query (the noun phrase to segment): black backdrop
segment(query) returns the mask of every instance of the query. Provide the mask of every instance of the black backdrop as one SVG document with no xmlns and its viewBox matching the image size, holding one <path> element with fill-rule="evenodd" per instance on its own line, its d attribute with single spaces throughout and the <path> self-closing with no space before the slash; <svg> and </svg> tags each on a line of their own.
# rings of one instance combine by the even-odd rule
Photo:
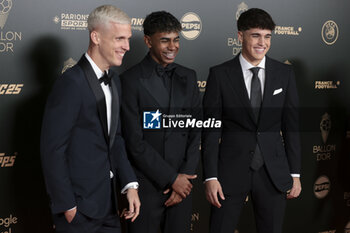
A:
<svg viewBox="0 0 350 233">
<path fill-rule="evenodd" d="M 140 61 L 147 51 L 143 43 L 142 22 L 145 16 L 152 11 L 161 10 L 168 10 L 181 20 L 184 30 L 181 40 L 181 48 L 176 62 L 197 70 L 198 84 L 203 93 L 205 88 L 209 67 L 229 59 L 238 53 L 241 46 L 237 39 L 236 16 L 251 6 L 266 9 L 273 17 L 277 25 L 272 41 L 272 46 L 268 55 L 280 61 L 292 64 L 295 69 L 301 104 L 302 176 L 303 191 L 299 199 L 288 201 L 283 233 L 294 233 L 350 232 L 350 199 L 349 144 L 350 140 L 349 121 L 350 64 L 349 53 L 350 29 L 348 25 L 350 5 L 348 0 L 273 1 L 269 0 L 253 1 L 222 0 L 218 1 L 184 0 L 171 1 L 155 0 L 142 1 L 130 0 L 102 0 L 98 1 L 86 0 L 0 0 L 0 200 L 0 233 L 11 232 L 52 232 L 51 222 L 41 169 L 39 151 L 40 128 L 43 110 L 47 94 L 54 80 L 59 74 L 77 61 L 88 46 L 88 32 L 86 28 L 87 14 L 98 5 L 113 4 L 125 10 L 132 18 L 133 36 L 131 42 L 131 51 L 125 56 L 123 67 L 116 68 L 119 73 Z M 205 199 L 202 182 L 199 178 L 195 183 L 194 196 L 194 204 L 191 230 L 197 233 L 208 233 L 209 206 Z M 254 220 L 250 200 L 243 210 L 237 232 L 243 233 L 255 232 Z"/>
</svg>

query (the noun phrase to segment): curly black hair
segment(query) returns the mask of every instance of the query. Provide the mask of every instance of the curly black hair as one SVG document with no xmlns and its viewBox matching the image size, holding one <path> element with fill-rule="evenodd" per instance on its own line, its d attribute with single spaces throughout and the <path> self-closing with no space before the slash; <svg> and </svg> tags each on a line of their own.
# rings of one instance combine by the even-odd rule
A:
<svg viewBox="0 0 350 233">
<path fill-rule="evenodd" d="M 143 23 L 144 34 L 149 36 L 152 35 L 157 32 L 180 32 L 182 28 L 180 23 L 173 15 L 168 12 L 164 11 L 158 11 L 156 12 L 152 12 L 151 14 L 147 15 Z"/>
<path fill-rule="evenodd" d="M 238 31 L 243 31 L 248 30 L 252 28 L 256 28 L 274 30 L 275 26 L 276 26 L 273 20 L 269 14 L 265 11 L 261 9 L 257 8 L 251 8 L 241 14 L 237 22 L 237 25 Z"/>
</svg>

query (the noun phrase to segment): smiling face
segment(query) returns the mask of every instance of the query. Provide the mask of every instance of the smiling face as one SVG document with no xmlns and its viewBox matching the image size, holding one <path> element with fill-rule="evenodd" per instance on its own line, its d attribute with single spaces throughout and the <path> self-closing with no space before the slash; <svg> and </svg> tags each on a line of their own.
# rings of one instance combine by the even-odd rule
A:
<svg viewBox="0 0 350 233">
<path fill-rule="evenodd" d="M 178 52 L 179 48 L 179 40 L 180 40 L 178 32 L 157 32 L 149 36 L 145 35 L 144 39 L 146 44 L 149 48 L 151 57 L 158 63 L 164 67 L 171 63 L 173 63 Z"/>
<path fill-rule="evenodd" d="M 123 57 L 130 48 L 129 43 L 132 34 L 131 31 L 131 24 L 123 24 L 112 22 L 110 22 L 105 25 L 102 25 L 97 29 L 90 33 L 91 39 L 95 45 L 94 53 L 93 53 L 92 57 L 94 61 L 99 67 L 102 71 L 108 69 L 112 66 L 121 66 Z"/>
<path fill-rule="evenodd" d="M 271 42 L 271 30 L 268 29 L 252 28 L 251 29 L 243 31 L 239 31 L 238 33 L 238 37 L 241 42 L 242 42 L 242 56 L 250 63 L 255 66 L 257 66 L 264 57 L 270 48 Z"/>
</svg>

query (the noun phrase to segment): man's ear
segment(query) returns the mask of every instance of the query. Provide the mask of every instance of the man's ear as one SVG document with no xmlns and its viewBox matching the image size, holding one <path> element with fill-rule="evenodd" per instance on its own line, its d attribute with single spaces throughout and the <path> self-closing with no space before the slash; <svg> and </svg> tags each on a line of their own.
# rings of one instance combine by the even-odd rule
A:
<svg viewBox="0 0 350 233">
<path fill-rule="evenodd" d="M 144 35 L 144 41 L 148 48 L 151 48 L 152 46 L 151 40 L 150 36 L 146 35 Z"/>
<path fill-rule="evenodd" d="M 99 45 L 100 41 L 100 36 L 98 32 L 96 31 L 92 31 L 90 34 L 90 38 L 92 42 L 96 45 Z"/>
<path fill-rule="evenodd" d="M 242 31 L 238 31 L 238 38 L 241 43 L 243 42 L 243 32 Z"/>
</svg>

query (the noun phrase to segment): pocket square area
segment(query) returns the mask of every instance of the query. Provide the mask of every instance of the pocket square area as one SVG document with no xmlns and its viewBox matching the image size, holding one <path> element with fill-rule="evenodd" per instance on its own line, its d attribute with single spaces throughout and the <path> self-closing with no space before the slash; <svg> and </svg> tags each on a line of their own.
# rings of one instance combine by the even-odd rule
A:
<svg viewBox="0 0 350 233">
<path fill-rule="evenodd" d="M 273 95 L 276 95 L 282 92 L 283 89 L 281 88 L 274 90 Z"/>
</svg>

